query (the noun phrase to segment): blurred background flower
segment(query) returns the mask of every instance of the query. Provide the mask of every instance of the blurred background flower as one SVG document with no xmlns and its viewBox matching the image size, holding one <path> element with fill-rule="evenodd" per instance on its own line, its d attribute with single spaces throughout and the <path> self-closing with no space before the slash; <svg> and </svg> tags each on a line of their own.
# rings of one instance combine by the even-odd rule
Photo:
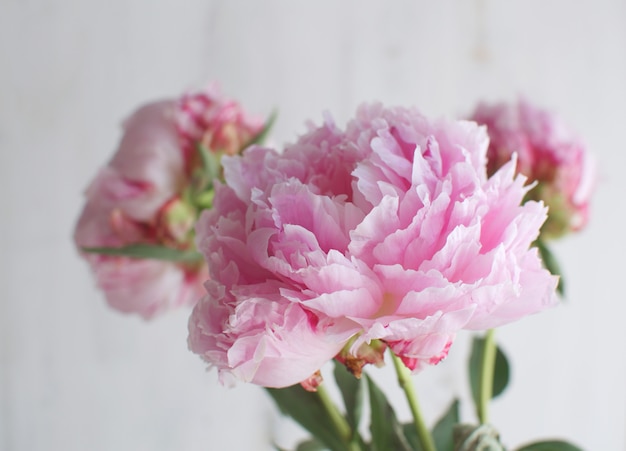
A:
<svg viewBox="0 0 626 451">
<path fill-rule="evenodd" d="M 124 133 L 117 150 L 107 165 L 99 171 L 85 192 L 87 201 L 74 231 L 75 243 L 91 266 L 98 284 L 110 306 L 122 312 L 140 314 L 145 320 L 180 306 L 192 307 L 204 293 L 203 283 L 208 277 L 206 266 L 199 255 L 194 256 L 194 226 L 202 208 L 210 206 L 214 179 L 222 178 L 218 159 L 224 154 L 235 155 L 263 129 L 263 121 L 250 116 L 234 101 L 222 98 L 215 86 L 204 91 L 186 94 L 180 99 L 152 102 L 139 108 L 124 124 Z M 167 251 L 168 258 L 154 258 L 157 254 L 161 257 Z"/>
<path fill-rule="evenodd" d="M 542 229 L 542 239 L 557 238 L 569 232 L 583 229 L 589 218 L 590 203 L 595 174 L 595 167 L 592 157 L 579 137 L 555 114 L 539 108 L 523 98 L 516 103 L 498 103 L 494 104 L 480 103 L 469 118 L 486 127 L 490 140 L 488 152 L 488 173 L 492 174 L 512 158 L 513 154 L 517 154 L 517 171 L 525 175 L 530 183 L 536 183 L 528 195 L 528 199 L 541 200 L 549 207 L 548 218 Z"/>
</svg>

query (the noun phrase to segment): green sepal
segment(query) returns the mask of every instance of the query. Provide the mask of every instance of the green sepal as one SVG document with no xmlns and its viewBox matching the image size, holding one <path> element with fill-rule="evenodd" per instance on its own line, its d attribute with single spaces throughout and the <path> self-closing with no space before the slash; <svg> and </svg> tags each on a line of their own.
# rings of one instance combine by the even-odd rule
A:
<svg viewBox="0 0 626 451">
<path fill-rule="evenodd" d="M 202 163 L 202 167 L 197 168 L 193 171 L 191 184 L 193 197 L 192 200 L 196 201 L 196 205 L 198 205 L 196 196 L 205 192 L 213 190 L 214 180 L 222 178 L 222 171 L 221 160 L 223 153 L 221 152 L 212 152 L 201 143 L 196 143 L 196 149 L 200 156 Z"/>
<path fill-rule="evenodd" d="M 567 442 L 559 440 L 550 440 L 548 441 L 535 442 L 521 447 L 516 450 L 518 451 L 584 451 L 579 447 Z"/>
<path fill-rule="evenodd" d="M 267 393 L 272 397 L 283 414 L 290 417 L 307 430 L 318 440 L 330 449 L 334 451 L 345 451 L 345 446 L 334 425 L 328 416 L 320 398 L 316 393 L 307 391 L 298 384 L 292 386 L 278 389 L 274 388 L 266 388 Z"/>
<path fill-rule="evenodd" d="M 469 363 L 469 374 L 472 396 L 475 404 L 478 405 L 480 397 L 480 383 L 485 339 L 480 337 L 474 337 L 472 347 Z M 504 391 L 509 381 L 510 369 L 508 361 L 503 351 L 497 345 L 492 392 L 492 398 L 496 397 Z"/>
<path fill-rule="evenodd" d="M 202 255 L 196 251 L 190 250 L 181 250 L 165 246 L 139 243 L 117 248 L 113 247 L 82 247 L 81 250 L 88 253 L 92 253 L 104 255 L 126 257 L 138 259 L 150 259 L 177 262 L 196 262 L 202 260 Z"/>
<path fill-rule="evenodd" d="M 410 451 L 415 450 L 411 446 L 404 433 L 403 427 L 399 422 L 393 409 L 383 393 L 374 382 L 371 378 L 366 375 L 370 402 L 371 418 L 370 428 L 372 437 L 371 447 L 372 451 Z"/>
<path fill-rule="evenodd" d="M 194 201 L 194 205 L 201 209 L 208 209 L 212 208 L 214 196 L 215 196 L 215 190 L 212 188 L 202 192 L 195 196 Z"/>
<path fill-rule="evenodd" d="M 565 295 L 565 284 L 563 278 L 561 269 L 559 263 L 554 255 L 544 242 L 543 240 L 539 239 L 534 242 L 534 244 L 538 249 L 545 268 L 552 274 L 559 277 L 559 281 L 557 287 L 557 291 L 563 298 Z"/>
<path fill-rule="evenodd" d="M 201 157 L 204 171 L 210 180 L 220 177 L 221 167 L 221 160 L 222 154 L 221 152 L 217 153 L 211 152 L 201 143 L 197 143 L 197 149 Z"/>
<path fill-rule="evenodd" d="M 346 418 L 352 430 L 357 431 L 360 423 L 363 403 L 364 385 L 362 380 L 357 378 L 347 370 L 345 366 L 339 362 L 335 360 L 334 376 L 341 393 L 346 411 Z"/>
</svg>

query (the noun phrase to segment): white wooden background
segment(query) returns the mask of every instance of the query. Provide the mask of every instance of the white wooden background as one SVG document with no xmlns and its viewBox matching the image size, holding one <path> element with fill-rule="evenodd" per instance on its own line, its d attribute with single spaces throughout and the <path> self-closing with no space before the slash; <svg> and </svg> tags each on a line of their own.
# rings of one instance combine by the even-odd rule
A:
<svg viewBox="0 0 626 451">
<path fill-rule="evenodd" d="M 626 450 L 626 299 L 624 288 L 626 161 L 626 3 L 622 0 L 291 1 L 125 0 L 1 0 L 0 11 L 0 449 L 10 451 L 265 450 L 272 438 L 288 446 L 300 432 L 280 419 L 260 388 L 242 385 L 230 391 L 217 385 L 215 373 L 206 373 L 203 364 L 185 349 L 187 312 L 181 311 L 149 323 L 108 310 L 87 269 L 71 245 L 71 231 L 82 204 L 81 192 L 100 165 L 108 159 L 120 136 L 119 122 L 143 101 L 178 94 L 209 79 L 219 79 L 224 91 L 257 112 L 281 111 L 274 135 L 275 143 L 294 140 L 307 118 L 318 121 L 326 108 L 342 123 L 362 101 L 378 99 L 390 104 L 417 105 L 424 113 L 455 115 L 469 112 L 477 100 L 512 100 L 522 93 L 541 105 L 557 110 L 583 136 L 598 158 L 600 175 L 589 228 L 555 247 L 566 273 L 570 298 L 562 307 L 503 328 L 497 335 L 513 361 L 513 381 L 505 396 L 493 404 L 492 418 L 509 446 L 537 437 L 564 436 L 591 450 Z M 444 363 L 415 377 L 429 422 L 433 420 L 454 395 L 467 395 L 463 369 L 467 355 L 467 338 L 464 334 Z M 390 373 L 378 375 L 393 395 L 401 416 L 409 416 Z M 471 421 L 470 408 L 463 413 Z"/>
</svg>

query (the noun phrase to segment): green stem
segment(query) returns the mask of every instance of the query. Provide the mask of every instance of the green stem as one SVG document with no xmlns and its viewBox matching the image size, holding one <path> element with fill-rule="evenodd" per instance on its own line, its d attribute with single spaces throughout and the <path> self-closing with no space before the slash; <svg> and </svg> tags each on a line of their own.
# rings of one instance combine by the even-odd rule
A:
<svg viewBox="0 0 626 451">
<path fill-rule="evenodd" d="M 495 340 L 495 329 L 489 329 L 485 336 L 483 352 L 483 358 L 481 363 L 480 379 L 479 402 L 477 407 L 479 420 L 482 425 L 488 423 L 488 414 L 489 404 L 493 394 L 493 387 L 496 356 L 497 350 Z"/>
<path fill-rule="evenodd" d="M 348 450 L 355 451 L 361 450 L 356 442 L 352 441 L 353 435 L 352 430 L 347 421 L 334 404 L 325 388 L 323 384 L 318 386 L 316 392 L 322 404 L 333 424 L 342 441 L 346 444 Z"/>
<path fill-rule="evenodd" d="M 397 375 L 399 384 L 403 390 L 409 404 L 410 409 L 412 413 L 418 438 L 422 446 L 423 451 L 437 451 L 432 437 L 425 423 L 419 407 L 417 398 L 411 378 L 411 374 L 409 370 L 395 353 L 391 352 L 392 358 Z"/>
</svg>

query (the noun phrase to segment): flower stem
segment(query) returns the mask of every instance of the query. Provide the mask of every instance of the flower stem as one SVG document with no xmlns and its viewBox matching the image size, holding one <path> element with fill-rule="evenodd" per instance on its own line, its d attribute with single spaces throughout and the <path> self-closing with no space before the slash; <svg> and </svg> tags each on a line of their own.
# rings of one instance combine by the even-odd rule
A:
<svg viewBox="0 0 626 451">
<path fill-rule="evenodd" d="M 355 451 L 360 451 L 360 446 L 352 440 L 353 436 L 352 429 L 344 417 L 339 411 L 331 399 L 323 384 L 318 386 L 316 392 L 322 404 L 333 424 L 342 441 L 346 444 L 348 450 Z"/>
<path fill-rule="evenodd" d="M 496 354 L 497 350 L 495 340 L 495 329 L 489 329 L 485 335 L 480 377 L 479 402 L 477 407 L 479 420 L 482 425 L 488 423 L 488 414 L 489 404 L 493 394 L 493 388 Z"/>
<path fill-rule="evenodd" d="M 411 375 L 409 370 L 395 353 L 391 352 L 392 358 L 397 375 L 399 384 L 405 393 L 410 409 L 412 413 L 418 438 L 424 451 L 437 451 L 432 437 L 425 423 L 420 410 L 416 394 L 411 379 Z"/>
</svg>

